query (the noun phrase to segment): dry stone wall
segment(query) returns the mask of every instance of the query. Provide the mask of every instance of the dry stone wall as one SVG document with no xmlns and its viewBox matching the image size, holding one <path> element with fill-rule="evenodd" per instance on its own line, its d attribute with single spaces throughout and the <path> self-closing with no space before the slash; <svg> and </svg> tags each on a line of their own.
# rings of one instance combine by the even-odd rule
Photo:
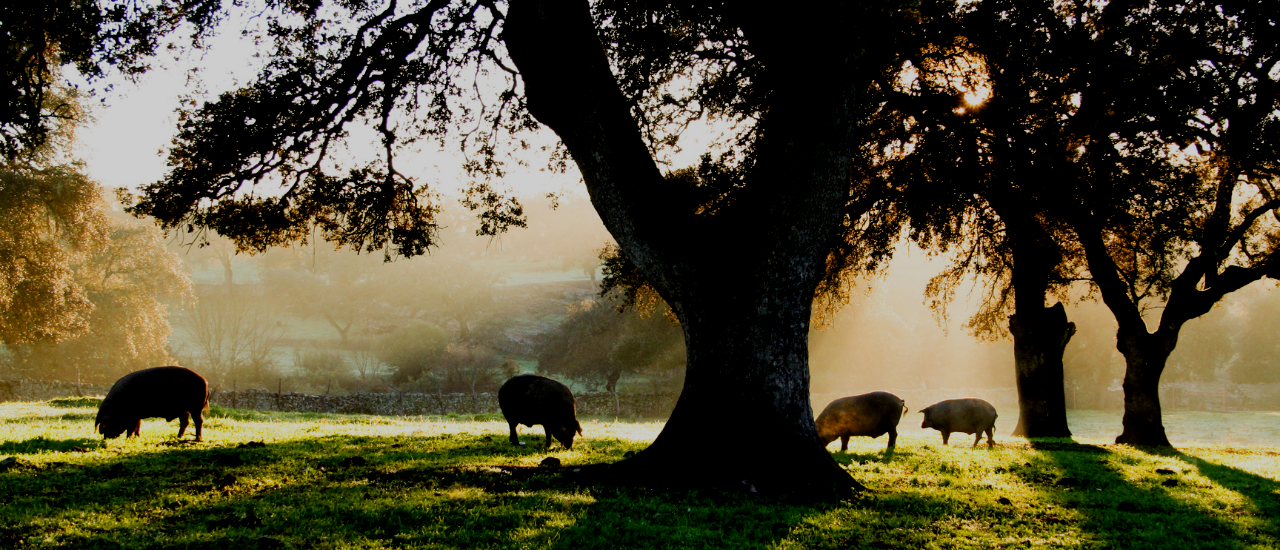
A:
<svg viewBox="0 0 1280 550">
<path fill-rule="evenodd" d="M 324 396 L 290 392 L 277 393 L 266 390 L 214 391 L 210 403 L 224 407 L 273 411 L 349 413 L 354 414 L 399 415 L 487 414 L 500 412 L 495 393 L 470 394 L 376 393 Z M 1280 410 L 1280 384 L 1239 385 L 1216 383 L 1166 383 L 1161 386 L 1161 398 L 1166 410 L 1222 410 L 1224 404 L 1228 411 L 1257 410 Z M 596 392 L 575 394 L 579 415 L 641 419 L 666 419 L 679 396 L 674 393 L 617 394 Z M 61 397 L 106 395 L 109 386 L 65 382 L 9 379 L 0 381 L 0 402 L 27 401 L 44 401 Z M 1017 411 L 1017 394 L 1014 388 L 943 389 L 887 390 L 903 399 L 912 413 L 941 400 L 963 397 L 979 397 L 992 403 L 1000 411 Z M 812 394 L 811 401 L 816 414 L 832 401 L 846 394 Z"/>
<path fill-rule="evenodd" d="M 357 414 L 395 415 L 491 414 L 500 412 L 496 393 L 458 393 L 442 394 L 420 393 L 377 393 L 325 396 L 288 392 L 279 393 L 262 390 L 244 391 L 218 391 L 211 396 L 211 403 L 222 407 L 272 411 L 323 412 Z M 581 393 L 574 395 L 578 414 L 589 416 L 615 416 L 627 418 L 666 418 L 674 406 L 676 394 L 618 394 L 616 400 L 612 393 Z"/>
<path fill-rule="evenodd" d="M 70 383 L 71 382 L 10 379 L 11 380 L 0 380 L 0 402 L 21 401 L 43 401 L 63 397 L 94 395 L 105 395 L 110 388 L 106 386 Z"/>
</svg>

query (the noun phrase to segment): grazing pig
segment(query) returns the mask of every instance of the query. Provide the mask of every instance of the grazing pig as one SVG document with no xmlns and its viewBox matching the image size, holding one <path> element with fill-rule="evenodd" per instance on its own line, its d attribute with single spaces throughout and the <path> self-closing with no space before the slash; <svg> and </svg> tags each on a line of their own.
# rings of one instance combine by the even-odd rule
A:
<svg viewBox="0 0 1280 550">
<path fill-rule="evenodd" d="M 944 446 L 948 443 L 949 435 L 953 432 L 961 432 L 976 435 L 974 444 L 975 448 L 981 438 L 984 431 L 987 435 L 988 446 L 992 448 L 994 425 L 997 415 L 996 408 L 986 401 L 976 398 L 963 398 L 961 399 L 945 400 L 925 408 L 920 411 L 924 416 L 922 428 L 933 428 L 939 430 L 942 434 Z"/>
<path fill-rule="evenodd" d="M 885 433 L 889 434 L 887 450 L 892 450 L 895 446 L 897 434 L 896 426 L 907 409 L 903 400 L 888 392 L 873 392 L 865 394 L 838 399 L 830 403 L 816 419 L 818 434 L 824 446 L 838 438 L 841 440 L 841 451 L 847 451 L 849 438 L 853 436 L 865 436 L 876 438 Z"/>
<path fill-rule="evenodd" d="M 503 414 L 510 426 L 510 443 L 517 445 L 523 445 L 518 438 L 516 428 L 518 423 L 530 427 L 540 424 L 544 426 L 547 449 L 551 446 L 553 435 L 567 449 L 571 449 L 575 433 L 582 435 L 582 429 L 576 418 L 576 408 L 573 396 L 568 387 L 554 380 L 542 376 L 523 374 L 511 378 L 502 385 L 498 393 L 499 404 Z"/>
<path fill-rule="evenodd" d="M 171 422 L 175 417 L 180 419 L 178 438 L 183 436 L 188 424 L 188 413 L 194 421 L 197 442 L 202 440 L 202 413 L 208 409 L 208 397 L 207 382 L 202 376 L 187 368 L 176 366 L 167 366 L 140 370 L 128 374 L 118 380 L 111 388 L 101 403 L 95 422 L 95 428 L 107 438 L 114 438 L 127 431 L 127 437 L 138 435 L 142 418 L 161 417 Z"/>
</svg>

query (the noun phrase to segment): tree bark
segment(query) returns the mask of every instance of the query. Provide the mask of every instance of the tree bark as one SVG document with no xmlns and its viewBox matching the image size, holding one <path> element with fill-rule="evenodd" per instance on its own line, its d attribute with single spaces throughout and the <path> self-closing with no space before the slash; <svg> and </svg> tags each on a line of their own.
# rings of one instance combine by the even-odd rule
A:
<svg viewBox="0 0 1280 550">
<path fill-rule="evenodd" d="M 1122 329 L 1117 337 L 1117 347 L 1126 360 L 1126 370 L 1123 385 L 1125 409 L 1122 421 L 1123 427 L 1122 434 L 1116 438 L 1116 444 L 1122 444 L 1171 447 L 1162 420 L 1162 411 L 1158 391 L 1160 378 L 1170 355 L 1176 344 L 1176 334 L 1171 338 L 1159 332 L 1152 334 L 1146 333 L 1128 334 Z"/>
<path fill-rule="evenodd" d="M 1011 435 L 1030 437 L 1069 437 L 1071 433 L 1066 421 L 1063 356 L 1065 347 L 1075 332 L 1075 324 L 1068 322 L 1063 304 L 1058 303 L 1051 307 L 1017 307 L 1018 313 L 1010 317 L 1009 328 L 1014 339 L 1015 373 L 1019 399 L 1019 421 Z"/>
<path fill-rule="evenodd" d="M 733 304 L 731 296 L 707 300 L 683 318 L 688 349 L 688 364 L 683 389 L 667 425 L 650 447 L 617 467 L 630 479 L 647 484 L 687 486 L 710 485 L 746 490 L 750 492 L 819 494 L 859 486 L 819 444 L 810 401 L 809 373 L 807 360 L 811 297 L 796 294 L 790 300 L 774 295 L 769 309 Z M 726 446 L 751 445 L 750 453 L 726 455 Z"/>
</svg>

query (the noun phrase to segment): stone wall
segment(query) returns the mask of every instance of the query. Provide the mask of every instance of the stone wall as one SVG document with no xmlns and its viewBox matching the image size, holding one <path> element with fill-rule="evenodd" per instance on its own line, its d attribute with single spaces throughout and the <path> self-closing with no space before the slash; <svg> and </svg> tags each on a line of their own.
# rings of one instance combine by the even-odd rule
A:
<svg viewBox="0 0 1280 550">
<path fill-rule="evenodd" d="M 218 391 L 212 395 L 211 402 L 215 405 L 232 408 L 275 411 L 351 413 L 356 414 L 397 415 L 487 414 L 500 412 L 496 394 L 490 393 L 468 394 L 464 393 L 442 394 L 420 393 L 377 393 L 325 396 L 288 392 L 279 393 L 262 390 Z M 574 396 L 579 415 L 614 416 L 629 418 L 666 418 L 675 404 L 676 394 L 619 394 L 616 401 L 612 393 L 581 393 Z"/>
<path fill-rule="evenodd" d="M 325 396 L 288 392 L 278 393 L 265 390 L 215 391 L 211 397 L 211 403 L 224 407 L 272 411 L 323 412 L 387 415 L 499 414 L 496 395 L 491 393 L 467 394 L 379 393 Z M 1221 410 L 1225 396 L 1227 411 L 1256 410 L 1280 410 L 1280 384 L 1239 385 L 1216 383 L 1167 383 L 1161 385 L 1160 394 L 1165 410 Z M 575 394 L 579 415 L 643 419 L 666 419 L 678 398 L 676 393 L 618 394 L 600 392 Z M 51 381 L 19 380 L 0 380 L 0 401 L 44 401 L 60 397 L 105 395 L 110 386 Z M 906 401 L 907 407 L 913 412 L 941 400 L 962 397 L 979 397 L 992 403 L 1000 411 L 1017 411 L 1017 396 L 1015 388 L 981 388 L 947 389 L 888 390 Z M 816 414 L 832 401 L 846 395 L 842 394 L 812 394 L 811 400 Z"/>
<path fill-rule="evenodd" d="M 56 398 L 65 397 L 91 395 L 105 395 L 110 386 L 103 386 L 56 381 L 45 381 L 12 379 L 10 380 L 0 380 L 0 402 L 19 401 L 44 401 Z"/>
</svg>

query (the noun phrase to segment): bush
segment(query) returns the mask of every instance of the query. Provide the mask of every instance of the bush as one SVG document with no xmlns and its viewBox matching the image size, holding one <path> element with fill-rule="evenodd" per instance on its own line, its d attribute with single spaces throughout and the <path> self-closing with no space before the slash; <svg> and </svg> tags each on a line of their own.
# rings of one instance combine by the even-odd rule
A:
<svg viewBox="0 0 1280 550">
<path fill-rule="evenodd" d="M 424 373 L 431 369 L 444 355 L 449 343 L 449 336 L 443 329 L 437 326 L 421 322 L 416 322 L 384 336 L 376 356 L 391 368 L 391 382 L 398 384 L 405 384 L 423 377 Z"/>
<path fill-rule="evenodd" d="M 294 358 L 294 366 L 298 373 L 298 380 L 302 385 L 310 387 L 315 393 L 324 392 L 335 387 L 341 390 L 349 390 L 356 389 L 359 383 L 343 354 L 334 350 L 326 349 L 309 348 L 304 350 L 295 349 Z"/>
</svg>

